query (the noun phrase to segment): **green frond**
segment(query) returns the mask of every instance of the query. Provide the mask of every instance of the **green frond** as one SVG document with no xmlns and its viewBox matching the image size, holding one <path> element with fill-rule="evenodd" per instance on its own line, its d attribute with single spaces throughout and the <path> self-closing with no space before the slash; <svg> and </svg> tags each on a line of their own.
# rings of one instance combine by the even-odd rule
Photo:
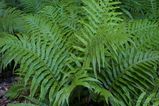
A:
<svg viewBox="0 0 159 106">
<path fill-rule="evenodd" d="M 151 104 L 153 106 L 158 106 L 159 104 L 159 100 L 156 96 L 156 93 L 152 93 L 149 95 L 145 92 L 141 93 L 141 94 L 138 99 L 135 106 L 142 106 L 140 105 L 145 106 L 147 106 Z"/>
<path fill-rule="evenodd" d="M 156 21 L 151 21 L 147 19 L 143 19 L 145 20 L 135 20 L 129 21 L 128 26 L 127 30 L 128 28 L 128 33 L 135 35 L 139 33 L 140 34 L 145 32 L 146 30 L 146 33 L 150 31 L 148 30 L 156 29 L 157 27 L 158 26 Z M 142 35 L 144 36 L 143 33 Z"/>
<path fill-rule="evenodd" d="M 4 1 L 0 1 L 0 16 L 2 16 L 6 7 L 6 5 Z"/>
<path fill-rule="evenodd" d="M 66 106 L 72 104 L 76 98 L 78 98 L 77 103 L 82 102 L 81 99 L 83 95 L 76 95 L 81 89 L 79 88 L 84 88 L 87 93 L 88 100 L 87 103 L 92 102 L 102 102 L 106 105 L 119 106 L 135 106 L 159 105 L 158 96 L 158 81 L 159 45 L 159 37 L 158 24 L 157 20 L 159 11 L 158 7 L 159 3 L 157 0 L 68 0 L 17 0 L 8 0 L 4 2 L 0 1 L 0 8 L 0 67 L 5 68 L 13 61 L 15 62 L 15 66 L 18 65 L 18 74 L 24 83 L 13 86 L 6 95 L 11 98 L 19 97 L 20 93 L 27 89 L 28 93 L 25 98 L 32 103 L 42 106 Z M 130 20 L 120 12 L 121 10 L 133 20 Z M 14 5 L 6 4 L 10 1 L 14 1 Z M 15 104 L 16 106 L 21 105 L 33 105 L 31 104 L 24 104 Z M 13 8 L 8 7 L 8 6 L 15 7 Z M 14 104 L 8 104 L 14 106 Z"/>
<path fill-rule="evenodd" d="M 35 35 L 47 37 L 50 37 L 57 40 L 60 39 L 62 39 L 63 34 L 62 32 L 62 28 L 59 27 L 61 26 L 57 25 L 59 24 L 48 19 L 46 18 L 48 17 L 37 16 L 39 15 L 32 16 L 34 15 L 28 15 L 30 16 L 26 16 L 25 19 L 26 23 L 25 28 L 29 34 L 30 36 Z M 59 37 L 60 36 L 62 37 Z"/>
<path fill-rule="evenodd" d="M 15 104 L 8 104 L 8 106 L 37 106 L 29 103 L 17 103 Z"/>
<path fill-rule="evenodd" d="M 9 8 L 5 10 L 4 9 L 3 13 L 0 14 L 2 14 L 0 20 L 0 24 L 1 22 L 0 27 L 0 31 L 3 32 L 7 32 L 11 33 L 20 31 L 24 31 L 22 30 L 23 26 L 23 22 L 22 18 L 23 16 L 21 11 L 19 10 L 14 9 L 16 8 Z"/>
<path fill-rule="evenodd" d="M 119 3 L 117 2 L 112 2 L 108 0 L 106 0 L 98 2 L 94 0 L 93 1 L 83 0 L 84 5 L 83 8 L 85 11 L 86 18 L 85 20 L 81 20 L 80 22 L 82 26 L 81 30 L 80 30 L 74 34 L 77 40 L 75 40 L 75 44 L 77 44 L 73 46 L 74 49 L 80 52 L 82 52 L 83 55 L 84 67 L 89 67 L 90 65 L 94 67 L 93 68 L 96 78 L 97 77 L 97 73 L 100 72 L 100 67 L 104 67 L 105 63 L 105 60 L 107 49 L 112 48 L 114 49 L 116 43 L 117 45 L 121 42 L 126 41 L 128 40 L 128 36 L 124 31 L 124 27 L 122 27 L 120 28 L 118 24 L 123 20 L 117 15 L 121 14 L 117 12 L 114 10 L 118 7 L 114 6 L 115 5 Z M 121 34 L 117 33 L 120 32 L 121 32 Z"/>
<path fill-rule="evenodd" d="M 19 97 L 24 90 L 24 89 L 28 89 L 26 88 L 24 88 L 24 83 L 22 81 L 20 82 L 13 83 L 13 84 L 6 93 L 5 96 L 11 99 L 14 99 Z"/>
<path fill-rule="evenodd" d="M 36 13 L 39 11 L 40 11 L 40 10 L 43 6 L 43 5 L 42 1 L 44 0 L 19 0 L 20 2 L 21 7 L 23 7 L 23 10 L 27 12 L 31 12 Z"/>
<path fill-rule="evenodd" d="M 131 19 L 141 19 L 145 18 L 152 19 L 157 19 L 159 14 L 159 10 L 158 5 L 159 7 L 159 1 L 157 0 L 116 0 L 114 1 L 119 1 L 123 4 L 120 5 L 121 9 L 125 15 L 126 15 Z"/>
<path fill-rule="evenodd" d="M 142 90 L 140 91 L 147 90 L 151 90 L 154 86 L 154 80 L 155 82 L 154 76 L 156 73 L 156 65 L 158 61 L 159 56 L 158 53 L 154 52 L 140 52 L 134 49 L 130 49 L 130 50 L 119 53 L 117 57 L 118 60 L 116 61 L 110 61 L 110 68 L 105 68 L 105 70 L 103 70 L 101 75 L 101 80 L 104 81 L 105 85 L 106 88 L 111 90 L 114 95 L 119 96 L 118 98 L 122 98 L 126 103 L 128 101 L 124 98 L 127 98 L 122 94 L 126 92 L 125 91 L 123 88 L 124 87 L 132 94 L 137 94 L 138 90 Z"/>
<path fill-rule="evenodd" d="M 79 70 L 72 70 L 72 72 L 66 76 L 64 76 L 65 79 L 65 77 L 69 79 L 70 83 L 67 87 L 66 85 L 64 89 L 63 87 L 59 92 L 58 90 L 58 95 L 56 95 L 53 105 L 53 106 L 58 105 L 63 105 L 67 103 L 68 105 L 69 101 L 69 98 L 72 92 L 77 86 L 81 86 L 86 87 L 90 90 L 93 91 L 100 93 L 101 93 L 101 97 L 103 95 L 102 92 L 103 89 L 100 88 L 98 84 L 97 86 L 95 82 L 99 82 L 96 79 L 92 78 L 89 76 L 88 75 L 86 72 Z M 105 91 L 107 96 L 106 99 L 107 99 L 111 96 L 110 92 L 106 91 Z M 99 89 L 96 88 L 99 87 Z M 91 82 L 93 83 L 90 83 Z"/>
<path fill-rule="evenodd" d="M 63 20 L 65 20 L 66 17 L 64 17 L 64 13 L 62 5 L 61 7 L 59 6 L 47 6 L 43 8 L 39 13 L 39 15 L 40 15 L 46 18 L 52 22 L 53 23 L 55 23 L 62 24 Z"/>
<path fill-rule="evenodd" d="M 128 33 L 132 35 L 133 42 L 134 42 L 136 47 L 143 50 L 154 50 L 154 51 L 158 50 L 158 39 L 159 41 L 158 37 L 159 38 L 158 30 L 159 26 L 158 28 L 158 22 L 154 21 L 146 20 L 147 19 L 143 20 L 136 20 L 128 23 L 128 28 L 127 26 Z"/>
<path fill-rule="evenodd" d="M 96 91 L 96 87 L 92 86 L 90 82 L 95 83 L 99 83 L 97 80 L 92 77 L 90 77 L 86 72 L 88 71 L 80 70 L 74 70 L 72 71 L 67 67 L 69 58 L 70 57 L 67 51 L 67 50 L 62 42 L 57 42 L 52 39 L 48 39 L 47 37 L 36 37 L 32 36 L 28 38 L 28 37 L 21 35 L 16 38 L 15 36 L 8 35 L 2 37 L 4 38 L 0 38 L 1 41 L 0 44 L 1 51 L 0 52 L 4 53 L 3 58 L 3 65 L 5 66 L 13 60 L 20 64 L 20 68 L 21 72 L 25 74 L 24 78 L 25 82 L 25 86 L 31 79 L 30 96 L 33 98 L 40 87 L 40 92 L 39 96 L 40 100 L 44 100 L 45 99 L 47 94 L 49 94 L 50 95 L 46 97 L 49 98 L 51 104 L 55 105 L 59 105 L 68 104 L 69 97 L 71 93 L 76 86 L 83 86 L 95 91 L 101 93 L 101 96 L 104 89 L 101 88 Z M 109 96 L 103 95 L 106 97 L 105 98 Z"/>
<path fill-rule="evenodd" d="M 3 60 L 3 64 L 6 66 L 10 61 L 14 59 L 17 63 L 22 64 L 21 68 L 26 75 L 25 76 L 25 83 L 27 83 L 27 82 L 32 75 L 34 75 L 34 77 L 32 81 L 31 91 L 33 91 L 32 95 L 33 95 L 37 88 L 41 83 L 43 80 L 45 83 L 45 79 L 42 78 L 47 77 L 48 77 L 48 81 L 47 82 L 46 80 L 46 85 L 49 80 L 51 80 L 51 82 L 50 84 L 54 82 L 54 80 L 58 80 L 60 77 L 60 73 L 63 71 L 61 70 L 65 67 L 63 66 L 67 61 L 66 57 L 67 58 L 68 57 L 67 53 L 65 49 L 61 44 L 61 46 L 56 44 L 56 42 L 52 44 L 52 42 L 51 41 L 46 39 L 46 43 L 42 43 L 44 39 L 38 38 L 40 39 L 35 39 L 38 41 L 30 41 L 24 37 L 19 37 L 19 40 L 15 37 L 8 36 L 10 37 L 6 37 L 1 43 L 2 51 L 5 51 Z M 37 79 L 39 79 L 38 81 L 37 83 Z M 38 70 L 37 72 L 35 71 Z M 8 48 L 9 46 L 9 50 Z"/>
</svg>

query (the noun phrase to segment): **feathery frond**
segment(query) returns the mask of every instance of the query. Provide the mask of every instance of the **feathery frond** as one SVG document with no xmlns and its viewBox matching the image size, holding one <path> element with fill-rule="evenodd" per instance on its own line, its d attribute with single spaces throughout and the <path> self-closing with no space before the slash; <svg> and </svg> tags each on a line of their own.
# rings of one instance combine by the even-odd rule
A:
<svg viewBox="0 0 159 106">
<path fill-rule="evenodd" d="M 18 32 L 24 30 L 22 29 L 23 27 L 23 22 L 22 18 L 23 16 L 21 11 L 19 10 L 14 9 L 16 8 L 9 8 L 5 10 L 3 10 L 2 14 L 1 12 L 0 24 L 1 22 L 0 27 L 0 31 L 3 32 L 10 32 L 8 33 Z"/>
</svg>

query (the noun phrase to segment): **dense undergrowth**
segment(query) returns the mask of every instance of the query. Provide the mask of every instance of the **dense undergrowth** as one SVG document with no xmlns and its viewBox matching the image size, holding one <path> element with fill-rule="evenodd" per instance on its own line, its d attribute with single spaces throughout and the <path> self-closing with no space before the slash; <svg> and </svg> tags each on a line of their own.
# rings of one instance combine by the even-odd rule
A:
<svg viewBox="0 0 159 106">
<path fill-rule="evenodd" d="M 158 92 L 159 84 L 158 68 L 159 58 L 159 28 L 158 24 L 159 10 L 159 2 L 156 0 L 1 0 L 0 5 L 0 54 L 1 58 L 0 63 L 1 68 L 3 69 L 12 63 L 14 63 L 14 72 L 19 78 L 19 82 L 18 82 L 12 86 L 6 95 L 11 99 L 19 98 L 23 98 L 27 99 L 28 103 L 14 104 L 10 104 L 10 106 L 77 106 L 88 105 L 113 106 L 159 106 L 159 96 Z"/>
</svg>

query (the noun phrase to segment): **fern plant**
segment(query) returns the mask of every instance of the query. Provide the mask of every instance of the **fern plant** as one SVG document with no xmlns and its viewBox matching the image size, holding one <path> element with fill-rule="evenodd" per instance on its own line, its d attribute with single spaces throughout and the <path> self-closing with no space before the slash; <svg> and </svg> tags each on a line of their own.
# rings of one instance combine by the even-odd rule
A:
<svg viewBox="0 0 159 106">
<path fill-rule="evenodd" d="M 158 106 L 159 105 L 159 101 L 157 97 L 156 99 L 155 96 L 157 94 L 153 93 L 146 97 L 146 94 L 144 91 L 139 97 L 137 101 L 136 106 L 141 106 L 139 105 L 143 104 L 143 106 L 146 106 L 150 104 L 150 103 L 153 104 L 153 106 Z M 144 102 L 142 104 L 142 102 L 144 99 L 145 96 L 146 98 Z M 151 102 L 152 102 L 153 103 L 151 103 Z"/>
<path fill-rule="evenodd" d="M 26 17 L 26 22 L 28 23 L 26 27 L 30 29 L 28 33 L 31 36 L 21 35 L 16 35 L 19 37 L 17 37 L 10 35 L 6 35 L 5 33 L 1 34 L 4 35 L 1 39 L 1 52 L 4 53 L 2 59 L 3 57 L 3 62 L 2 62 L 4 67 L 6 66 L 13 60 L 18 64 L 20 64 L 20 68 L 21 72 L 26 74 L 25 75 L 24 80 L 25 80 L 25 84 L 26 86 L 29 81 L 30 83 L 30 97 L 34 97 L 37 92 L 41 92 L 37 95 L 41 101 L 45 101 L 45 99 L 48 99 L 50 105 L 64 105 L 69 103 L 69 97 L 72 91 L 78 86 L 83 86 L 88 88 L 88 89 L 97 93 L 101 93 L 104 97 L 107 102 L 108 98 L 112 96 L 111 95 L 108 91 L 103 89 L 100 85 L 98 80 L 97 80 L 93 77 L 91 77 L 87 71 L 87 69 L 79 68 L 75 68 L 71 65 L 77 65 L 72 63 L 75 60 L 71 57 L 70 53 L 70 49 L 67 46 L 65 40 L 67 40 L 67 36 L 64 35 L 66 34 L 61 31 L 64 31 L 62 27 L 61 30 L 57 23 L 53 24 L 44 18 L 43 17 L 33 16 L 32 15 Z M 48 95 L 47 97 L 45 96 Z"/>
<path fill-rule="evenodd" d="M 32 13 L 25 15 L 23 19 L 25 23 L 23 30 L 25 30 L 14 36 L 5 32 L 1 33 L 0 41 L 0 53 L 2 53 L 2 63 L 3 67 L 7 67 L 10 62 L 14 60 L 16 64 L 20 64 L 19 71 L 24 81 L 24 87 L 29 87 L 29 98 L 35 98 L 39 101 L 36 105 L 40 105 L 40 103 L 50 106 L 63 106 L 70 105 L 70 101 L 75 97 L 74 91 L 78 90 L 79 87 L 87 88 L 89 98 L 94 101 L 98 100 L 104 102 L 104 106 L 110 104 L 114 106 L 135 106 L 134 102 L 139 97 L 137 104 L 139 106 L 145 94 L 140 94 L 143 92 L 152 93 L 145 101 L 145 105 L 150 104 L 150 99 L 155 95 L 151 91 L 159 88 L 156 88 L 156 82 L 158 78 L 158 74 L 157 74 L 159 54 L 158 49 L 159 32 L 158 31 L 158 23 L 149 19 L 124 21 L 121 17 L 121 12 L 118 12 L 120 2 L 116 2 L 111 0 L 72 0 L 69 2 L 56 0 L 53 5 L 38 7 L 40 5 L 35 3 L 35 9 L 30 7 L 34 7 L 31 1 L 23 2 L 27 10 Z M 29 7 L 33 11 L 28 10 Z M 98 96 L 99 94 L 99 98 L 95 98 Z M 157 94 L 157 89 L 155 93 Z"/>
<path fill-rule="evenodd" d="M 158 15 L 159 11 L 159 7 L 158 9 L 159 4 L 158 0 L 114 0 L 116 1 L 120 1 L 121 3 L 121 9 L 125 15 L 131 19 L 137 19 L 135 18 L 140 19 L 146 18 L 153 19 L 157 19 L 159 14 Z"/>
</svg>

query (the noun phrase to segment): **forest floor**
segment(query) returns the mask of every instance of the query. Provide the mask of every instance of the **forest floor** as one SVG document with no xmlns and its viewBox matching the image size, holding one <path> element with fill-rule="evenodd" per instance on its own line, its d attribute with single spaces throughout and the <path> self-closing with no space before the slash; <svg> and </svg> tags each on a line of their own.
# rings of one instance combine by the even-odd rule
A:
<svg viewBox="0 0 159 106">
<path fill-rule="evenodd" d="M 16 103 L 19 101 L 13 100 L 9 100 L 5 95 L 8 90 L 14 83 L 16 81 L 15 78 L 8 78 L 10 79 L 6 79 L 0 83 L 0 106 L 7 106 L 7 104 L 12 103 Z"/>
</svg>

